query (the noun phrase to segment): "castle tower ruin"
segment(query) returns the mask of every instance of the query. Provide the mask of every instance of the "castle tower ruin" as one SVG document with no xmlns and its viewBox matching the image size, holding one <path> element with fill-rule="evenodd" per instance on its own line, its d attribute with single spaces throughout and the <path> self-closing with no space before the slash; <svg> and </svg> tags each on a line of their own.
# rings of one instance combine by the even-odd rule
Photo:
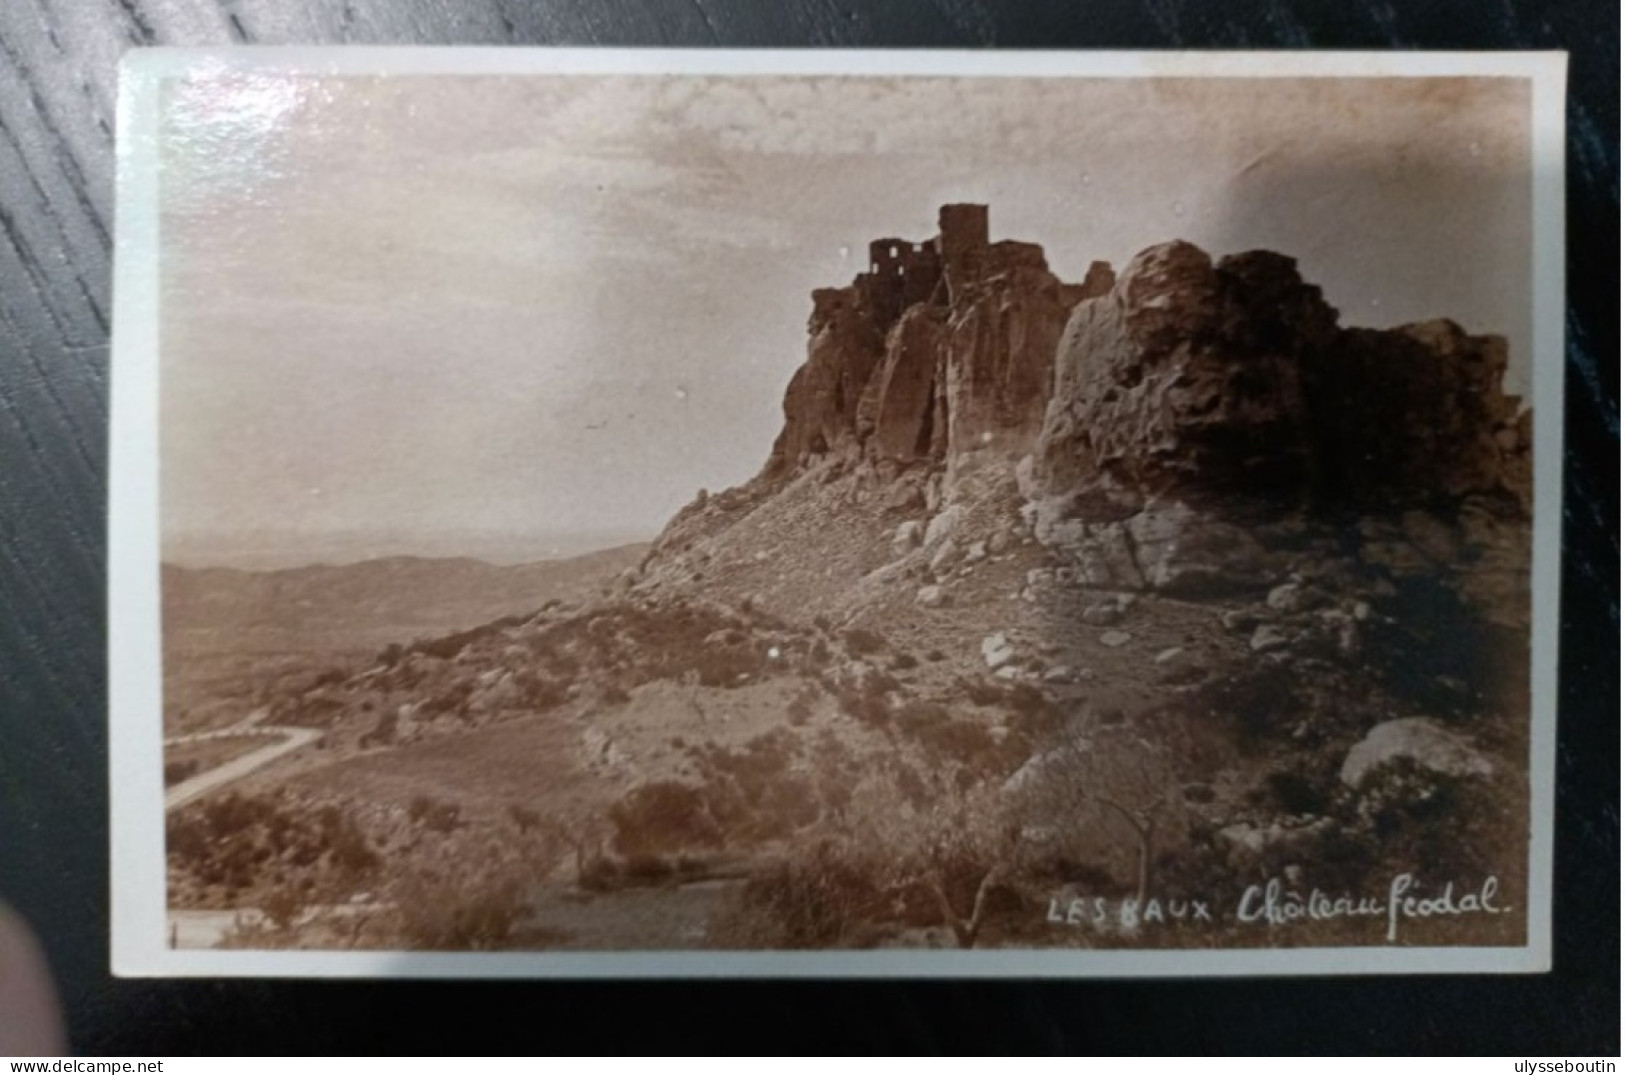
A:
<svg viewBox="0 0 1625 1075">
<path fill-rule="evenodd" d="M 972 283 L 979 278 L 984 254 L 990 242 L 988 207 L 980 204 L 959 203 L 942 205 L 939 210 L 937 245 L 948 286 L 948 298 L 951 303 Z"/>
</svg>

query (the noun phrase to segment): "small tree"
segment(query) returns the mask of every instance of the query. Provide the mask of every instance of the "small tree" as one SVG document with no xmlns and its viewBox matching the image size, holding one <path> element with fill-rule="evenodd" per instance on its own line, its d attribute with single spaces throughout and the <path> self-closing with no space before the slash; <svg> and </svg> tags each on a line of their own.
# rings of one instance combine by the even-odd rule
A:
<svg viewBox="0 0 1625 1075">
<path fill-rule="evenodd" d="M 894 883 L 924 891 L 961 948 L 974 948 L 986 926 L 992 892 L 1014 869 L 1020 834 L 996 785 L 985 781 L 964 787 L 955 777 L 958 770 L 934 770 L 924 777 L 900 762 L 869 785 L 854 813 L 866 820 L 856 839 L 863 844 L 884 849 Z M 903 786 L 910 781 L 927 783 L 928 791 L 921 802 L 903 793 Z"/>
<path fill-rule="evenodd" d="M 1131 837 L 1135 899 L 1143 905 L 1150 893 L 1151 874 L 1159 833 L 1184 819 L 1177 813 L 1178 787 L 1169 750 L 1124 728 L 1103 728 L 1068 736 L 1060 746 L 1031 760 L 1019 781 L 1017 811 L 1028 830 L 1047 834 L 1051 843 L 1074 858 L 1109 863 L 1114 856 L 1109 830 L 1126 826 Z"/>
</svg>

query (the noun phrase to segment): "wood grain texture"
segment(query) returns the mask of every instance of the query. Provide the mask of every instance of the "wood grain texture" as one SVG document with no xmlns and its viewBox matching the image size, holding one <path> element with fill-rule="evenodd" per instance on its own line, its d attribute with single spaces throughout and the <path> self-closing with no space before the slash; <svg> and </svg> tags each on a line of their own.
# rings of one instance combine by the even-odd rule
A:
<svg viewBox="0 0 1625 1075">
<path fill-rule="evenodd" d="M 1328 1051 L 1618 1052 L 1618 959 L 1618 461 L 1619 8 L 1602 0 L 1313 3 L 1308 0 L 1116 0 L 1010 3 L 969 0 L 648 0 L 5 0 L 0 5 L 0 892 L 37 925 L 61 982 L 76 1048 L 88 1052 L 602 1049 L 721 1044 L 768 1029 L 781 1049 Z M 1323 983 L 988 985 L 470 985 L 116 982 L 108 978 L 104 563 L 115 60 L 127 47 L 248 43 L 1169 48 L 1570 48 L 1568 396 L 1556 974 L 1543 979 Z"/>
</svg>

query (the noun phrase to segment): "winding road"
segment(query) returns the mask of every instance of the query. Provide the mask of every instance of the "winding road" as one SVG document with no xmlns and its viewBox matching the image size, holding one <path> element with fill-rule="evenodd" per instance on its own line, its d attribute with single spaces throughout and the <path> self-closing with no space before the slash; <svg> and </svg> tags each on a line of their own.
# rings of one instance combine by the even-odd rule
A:
<svg viewBox="0 0 1625 1075">
<path fill-rule="evenodd" d="M 165 741 L 165 747 L 213 739 L 252 736 L 271 738 L 275 741 L 175 785 L 165 792 L 165 811 L 172 811 L 206 794 L 243 777 L 282 756 L 318 740 L 322 732 L 312 728 L 259 725 L 265 714 L 262 708 L 241 722 L 226 729 L 177 737 Z"/>
</svg>

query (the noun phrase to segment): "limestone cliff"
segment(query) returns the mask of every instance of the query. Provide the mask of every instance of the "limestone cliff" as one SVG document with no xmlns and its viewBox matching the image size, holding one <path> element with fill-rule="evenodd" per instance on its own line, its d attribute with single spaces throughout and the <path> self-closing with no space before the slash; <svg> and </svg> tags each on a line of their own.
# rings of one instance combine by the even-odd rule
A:
<svg viewBox="0 0 1625 1075">
<path fill-rule="evenodd" d="M 1050 271 L 1041 248 L 1031 243 L 989 242 L 985 206 L 947 205 L 939 213 L 940 234 L 924 243 L 885 238 L 870 245 L 870 267 L 847 287 L 814 292 L 807 361 L 792 379 L 784 401 L 785 424 L 765 473 L 785 477 L 829 453 L 904 464 L 948 461 L 967 451 L 984 448 L 1025 451 L 1039 429 L 1051 394 L 1056 347 L 1070 310 L 1083 297 L 1104 292 L 1111 284 L 1110 268 L 1097 262 L 1082 285 L 1066 285 Z"/>
<path fill-rule="evenodd" d="M 846 287 L 815 292 L 806 362 L 793 378 L 784 401 L 785 423 L 763 477 L 786 478 L 827 457 L 860 464 L 945 466 L 950 477 L 969 458 L 1034 456 L 1025 476 L 1033 498 L 1088 492 L 1133 505 L 1157 496 L 1244 495 L 1333 510 L 1392 512 L 1476 495 L 1526 513 L 1530 494 L 1529 416 L 1501 388 L 1507 347 L 1500 337 L 1472 336 L 1447 320 L 1380 330 L 1339 327 L 1337 313 L 1285 255 L 1259 250 L 1214 260 L 1188 242 L 1168 242 L 1139 253 L 1119 274 L 1097 261 L 1078 285 L 1059 280 L 1035 243 L 989 240 L 986 207 L 949 204 L 939 212 L 939 235 L 922 243 L 887 238 L 871 244 L 870 268 Z"/>
</svg>

